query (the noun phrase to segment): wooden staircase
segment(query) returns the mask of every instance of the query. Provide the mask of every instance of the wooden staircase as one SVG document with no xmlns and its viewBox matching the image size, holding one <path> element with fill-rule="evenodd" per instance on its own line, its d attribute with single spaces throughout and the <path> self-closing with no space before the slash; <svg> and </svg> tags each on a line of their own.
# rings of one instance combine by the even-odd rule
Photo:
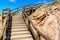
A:
<svg viewBox="0 0 60 40">
<path fill-rule="evenodd" d="M 23 16 L 22 18 L 22 13 L 19 13 L 13 16 L 12 17 L 12 22 L 10 22 L 10 26 L 6 29 L 6 34 L 4 36 L 4 40 L 34 40 L 29 30 L 28 31 L 28 27 L 24 21 Z"/>
</svg>

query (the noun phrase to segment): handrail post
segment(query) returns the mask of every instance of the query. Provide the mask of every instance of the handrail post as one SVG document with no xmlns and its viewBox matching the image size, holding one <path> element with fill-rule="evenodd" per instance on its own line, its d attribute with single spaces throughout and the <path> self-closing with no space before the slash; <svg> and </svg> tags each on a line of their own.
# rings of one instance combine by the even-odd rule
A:
<svg viewBox="0 0 60 40">
<path fill-rule="evenodd" d="M 26 16 L 27 19 L 29 20 L 33 27 L 36 31 L 38 33 L 39 39 L 40 40 L 40 36 L 47 40 L 52 40 L 50 38 L 38 30 L 38 27 L 37 29 L 31 20 L 25 12 L 24 10 L 26 9 L 23 10 L 23 15 Z M 36 38 L 36 37 L 35 36 L 35 38 Z"/>
<path fill-rule="evenodd" d="M 35 40 L 39 40 L 39 37 L 36 31 L 36 33 L 34 31 L 36 29 L 33 30 L 31 26 L 30 28 L 31 24 L 30 26 L 30 21 L 27 17 L 27 13 L 26 15 L 25 10 L 24 8 L 22 12 L 26 19 L 25 20 L 27 19 L 27 25 L 31 33 L 34 33 L 36 34 L 33 34 L 33 36 Z"/>
<path fill-rule="evenodd" d="M 8 14 L 6 15 L 6 18 L 5 18 L 6 20 L 3 20 L 5 22 L 2 24 L 2 40 L 6 40 L 4 39 L 5 33 L 6 33 L 6 28 L 8 27 L 9 20 L 11 20 L 11 11 L 9 9 L 6 10 L 8 11 Z M 2 15 L 2 18 L 4 15 Z M 3 13 L 2 14 L 3 14 Z"/>
</svg>

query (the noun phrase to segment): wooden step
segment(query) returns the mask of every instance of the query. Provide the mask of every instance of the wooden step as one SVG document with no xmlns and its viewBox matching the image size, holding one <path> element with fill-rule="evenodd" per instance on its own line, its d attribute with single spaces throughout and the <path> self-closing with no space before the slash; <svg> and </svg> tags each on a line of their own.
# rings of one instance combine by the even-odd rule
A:
<svg viewBox="0 0 60 40">
<path fill-rule="evenodd" d="M 11 34 L 12 36 L 17 35 L 31 35 L 29 32 L 28 33 L 24 33 L 16 34 Z M 24 31 L 23 30 L 23 32 L 24 32 Z"/>
<path fill-rule="evenodd" d="M 19 24 L 15 23 L 17 24 L 11 24 L 14 25 L 27 25 L 23 23 L 24 24 L 19 23 L 21 24 L 17 23 Z"/>
<path fill-rule="evenodd" d="M 25 23 L 12 23 L 12 25 L 15 24 L 27 24 Z"/>
<path fill-rule="evenodd" d="M 23 14 L 15 14 L 17 15 L 13 15 L 16 16 L 21 16 Z"/>
<path fill-rule="evenodd" d="M 24 28 L 28 26 L 26 26 L 14 26 L 11 28 Z"/>
<path fill-rule="evenodd" d="M 23 21 L 23 19 L 12 19 L 12 21 Z"/>
<path fill-rule="evenodd" d="M 22 17 L 17 16 L 19 17 L 11 17 L 14 19 L 22 19 L 24 17 L 20 16 Z"/>
<path fill-rule="evenodd" d="M 14 21 L 16 22 L 12 21 L 12 23 L 24 23 L 24 21 Z"/>
<path fill-rule="evenodd" d="M 19 22 L 17 23 L 21 22 L 24 22 L 24 20 L 14 20 L 11 22 Z"/>
<path fill-rule="evenodd" d="M 25 26 L 26 26 L 26 24 L 12 24 L 12 26 L 22 26 L 20 25 Z"/>
<path fill-rule="evenodd" d="M 19 31 L 21 32 L 17 31 L 15 32 L 11 32 L 6 34 L 11 34 L 11 36 L 15 35 L 19 35 L 30 34 L 30 32 L 28 31 Z"/>
<path fill-rule="evenodd" d="M 30 33 L 30 35 L 26 34 L 22 34 L 24 35 L 15 35 L 11 36 L 11 39 L 18 38 L 30 37 L 32 37 Z"/>
<path fill-rule="evenodd" d="M 25 38 L 27 37 L 23 38 L 15 38 L 10 40 L 34 40 L 32 39 L 34 38 L 30 37 Z"/>
<path fill-rule="evenodd" d="M 11 29 L 11 31 L 17 31 L 28 30 L 28 28 L 21 28 L 17 29 Z"/>
<path fill-rule="evenodd" d="M 24 24 L 26 22 L 18 22 L 20 23 L 16 22 L 12 22 L 12 24 Z"/>
<path fill-rule="evenodd" d="M 25 26 L 16 26 L 12 27 L 12 29 L 21 28 L 28 28 Z"/>
<path fill-rule="evenodd" d="M 18 22 L 16 21 L 20 22 L 24 22 L 24 20 L 22 19 L 17 19 L 19 20 L 14 19 L 14 20 L 11 21 L 14 22 Z"/>
<path fill-rule="evenodd" d="M 28 26 L 26 25 L 12 25 L 13 27 L 16 26 Z"/>
<path fill-rule="evenodd" d="M 10 31 L 14 32 L 15 30 L 15 32 L 19 31 L 17 32 L 23 31 L 27 31 L 27 29 L 23 30 L 22 28 L 20 29 L 16 30 L 18 29 L 13 29 Z"/>
<path fill-rule="evenodd" d="M 14 21 L 15 22 L 17 21 L 20 22 L 18 21 L 23 22 L 21 21 L 25 22 L 24 21 L 23 19 L 12 19 L 12 23 Z"/>
<path fill-rule="evenodd" d="M 11 19 L 14 20 L 24 20 L 20 18 L 21 19 Z"/>
<path fill-rule="evenodd" d="M 15 32 L 11 32 L 11 35 L 18 34 L 23 34 L 26 33 L 24 34 L 29 33 L 31 32 L 27 31 L 22 31 L 18 32 L 19 31 Z"/>
<path fill-rule="evenodd" d="M 19 17 L 11 17 L 14 19 L 19 19 L 23 17 L 21 16 L 22 17 L 17 16 Z"/>
<path fill-rule="evenodd" d="M 12 16 L 15 17 L 22 17 L 22 15 L 14 15 L 16 16 Z"/>
<path fill-rule="evenodd" d="M 18 23 L 18 24 L 21 23 L 26 23 L 24 22 L 14 22 L 11 24 Z"/>
</svg>

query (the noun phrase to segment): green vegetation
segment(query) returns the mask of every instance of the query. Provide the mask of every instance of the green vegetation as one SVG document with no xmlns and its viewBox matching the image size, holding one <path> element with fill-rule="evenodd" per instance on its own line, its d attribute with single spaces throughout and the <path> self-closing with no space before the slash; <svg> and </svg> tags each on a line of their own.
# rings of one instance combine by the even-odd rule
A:
<svg viewBox="0 0 60 40">
<path fill-rule="evenodd" d="M 1 13 L 0 15 L 1 17 Z"/>
</svg>

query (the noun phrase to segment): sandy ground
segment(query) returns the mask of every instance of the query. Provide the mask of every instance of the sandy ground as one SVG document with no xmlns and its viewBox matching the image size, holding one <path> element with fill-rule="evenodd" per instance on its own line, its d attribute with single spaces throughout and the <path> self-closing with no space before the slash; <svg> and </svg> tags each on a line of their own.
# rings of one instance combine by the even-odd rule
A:
<svg viewBox="0 0 60 40">
<path fill-rule="evenodd" d="M 0 15 L 0 28 L 2 25 L 2 17 Z"/>
<path fill-rule="evenodd" d="M 0 21 L 0 28 L 2 25 L 2 21 Z"/>
<path fill-rule="evenodd" d="M 41 32 L 51 39 L 52 40 L 60 40 L 60 16 L 59 18 L 60 14 L 60 5 L 51 5 L 49 6 L 43 6 L 37 9 L 33 14 L 29 16 L 34 24 L 40 31 Z M 42 38 L 41 38 L 41 40 L 46 40 Z M 45 14 L 45 18 L 44 16 Z"/>
<path fill-rule="evenodd" d="M 0 35 L 1 37 L 1 33 L 2 25 L 2 19 L 0 15 Z"/>
</svg>

